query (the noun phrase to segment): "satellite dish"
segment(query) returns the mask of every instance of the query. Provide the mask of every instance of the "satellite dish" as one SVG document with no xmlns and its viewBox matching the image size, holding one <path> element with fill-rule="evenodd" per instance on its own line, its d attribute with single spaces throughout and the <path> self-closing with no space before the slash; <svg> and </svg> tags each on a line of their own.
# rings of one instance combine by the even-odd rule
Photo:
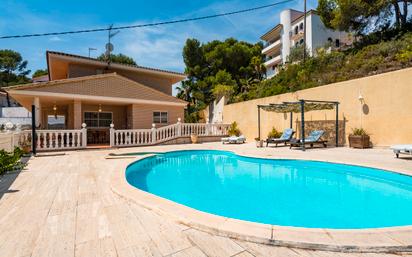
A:
<svg viewBox="0 0 412 257">
<path fill-rule="evenodd" d="M 105 47 L 107 52 L 111 52 L 115 49 L 114 48 L 113 44 L 109 43 L 107 43 Z"/>
</svg>

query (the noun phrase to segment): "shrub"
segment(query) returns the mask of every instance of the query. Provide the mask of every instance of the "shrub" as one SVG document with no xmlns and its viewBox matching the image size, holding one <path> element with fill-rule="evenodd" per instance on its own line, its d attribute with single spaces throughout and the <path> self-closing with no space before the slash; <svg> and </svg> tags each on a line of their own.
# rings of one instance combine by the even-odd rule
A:
<svg viewBox="0 0 412 257">
<path fill-rule="evenodd" d="M 233 101 L 243 101 L 291 92 L 299 90 L 352 79 L 363 77 L 412 66 L 412 32 L 408 32 L 398 36 L 397 33 L 388 32 L 380 41 L 376 35 L 366 38 L 362 44 L 357 44 L 354 48 L 343 51 L 332 51 L 330 54 L 325 51 L 318 51 L 316 56 L 308 58 L 305 63 L 302 62 L 298 63 L 288 64 L 281 68 L 277 75 L 261 82 L 240 96 L 235 96 Z"/>
<path fill-rule="evenodd" d="M 240 131 L 239 129 L 236 121 L 235 121 L 229 126 L 228 131 L 228 135 L 231 136 L 239 136 L 241 132 Z"/>
<path fill-rule="evenodd" d="M 4 150 L 0 150 L 0 174 L 2 174 L 6 172 L 20 167 L 21 166 L 20 159 L 23 155 L 23 151 L 18 147 L 16 147 L 13 152 L 8 152 Z"/>
<path fill-rule="evenodd" d="M 268 133 L 267 137 L 270 138 L 277 138 L 281 137 L 282 133 L 278 131 L 273 127 L 271 131 Z"/>
</svg>

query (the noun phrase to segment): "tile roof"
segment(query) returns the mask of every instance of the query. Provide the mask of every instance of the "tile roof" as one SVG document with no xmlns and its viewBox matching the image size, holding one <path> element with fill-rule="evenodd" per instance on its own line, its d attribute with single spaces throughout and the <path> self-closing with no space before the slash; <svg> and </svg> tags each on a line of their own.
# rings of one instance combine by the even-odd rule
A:
<svg viewBox="0 0 412 257">
<path fill-rule="evenodd" d="M 55 88 L 60 93 L 67 93 L 71 94 L 73 93 L 81 95 L 87 95 L 91 89 L 92 95 L 127 98 L 131 98 L 151 100 L 155 100 L 178 103 L 187 103 L 187 102 L 144 85 L 115 73 L 103 74 L 95 75 L 73 78 L 25 84 L 7 87 L 6 91 L 17 90 L 29 90 L 51 92 L 55 92 L 47 88 Z M 113 91 L 111 79 L 115 79 L 116 83 L 113 83 L 119 88 Z M 72 89 L 62 88 L 61 86 L 67 84 L 72 84 Z M 135 87 L 130 90 L 130 86 Z M 106 86 L 110 83 L 109 87 Z"/>
<path fill-rule="evenodd" d="M 160 69 L 148 67 L 137 65 L 133 65 L 118 63 L 112 62 L 112 64 L 120 65 L 121 66 L 134 68 L 146 70 L 150 71 L 154 71 L 172 74 L 180 76 L 186 76 L 186 74 L 178 72 L 171 71 Z M 104 61 L 102 61 L 95 58 L 88 57 L 77 55 L 60 52 L 54 51 L 47 51 L 46 54 L 48 57 L 48 54 L 52 54 L 70 57 L 82 59 L 92 61 L 98 62 L 102 64 L 108 64 Z"/>
</svg>

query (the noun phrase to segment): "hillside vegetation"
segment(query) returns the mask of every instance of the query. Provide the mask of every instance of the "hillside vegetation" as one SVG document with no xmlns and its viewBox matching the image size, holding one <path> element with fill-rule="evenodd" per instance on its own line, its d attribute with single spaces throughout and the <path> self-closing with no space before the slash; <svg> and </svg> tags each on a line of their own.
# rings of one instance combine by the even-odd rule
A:
<svg viewBox="0 0 412 257">
<path fill-rule="evenodd" d="M 349 50 L 340 52 L 336 51 L 329 53 L 323 50 L 319 50 L 317 56 L 310 58 L 304 63 L 290 64 L 286 66 L 273 78 L 262 81 L 245 93 L 233 96 L 232 101 L 236 102 L 291 92 L 299 90 L 328 84 L 377 74 L 409 67 L 412 67 L 412 32 L 408 32 L 401 37 L 386 41 L 370 44 L 364 47 L 359 46 Z"/>
</svg>

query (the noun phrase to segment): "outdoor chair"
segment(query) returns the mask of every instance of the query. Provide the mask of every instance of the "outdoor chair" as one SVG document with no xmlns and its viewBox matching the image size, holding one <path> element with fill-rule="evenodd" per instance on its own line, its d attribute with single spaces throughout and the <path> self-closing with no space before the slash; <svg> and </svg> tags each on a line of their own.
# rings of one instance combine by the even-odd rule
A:
<svg viewBox="0 0 412 257">
<path fill-rule="evenodd" d="M 246 138 L 242 135 L 238 136 L 234 136 L 223 138 L 221 140 L 223 144 L 227 143 L 232 144 L 239 144 L 244 143 L 246 142 Z"/>
<path fill-rule="evenodd" d="M 304 143 L 306 144 L 304 145 L 309 145 L 312 147 L 316 144 L 318 144 L 323 145 L 326 149 L 328 140 L 321 140 L 321 137 L 324 135 L 325 131 L 321 130 L 315 130 L 311 132 L 307 138 L 306 136 Z M 294 147 L 298 147 L 301 146 L 302 140 L 300 139 L 292 139 L 290 142 L 290 148 Z"/>
<path fill-rule="evenodd" d="M 267 138 L 266 143 L 267 148 L 270 142 L 271 143 L 275 144 L 276 148 L 280 143 L 284 143 L 284 145 L 288 145 L 286 144 L 289 143 L 293 136 L 295 132 L 290 128 L 284 130 L 280 138 Z"/>
<path fill-rule="evenodd" d="M 392 149 L 398 159 L 400 154 L 406 154 L 412 156 L 412 144 L 406 144 L 404 145 L 395 145 L 390 147 L 390 149 Z"/>
</svg>

